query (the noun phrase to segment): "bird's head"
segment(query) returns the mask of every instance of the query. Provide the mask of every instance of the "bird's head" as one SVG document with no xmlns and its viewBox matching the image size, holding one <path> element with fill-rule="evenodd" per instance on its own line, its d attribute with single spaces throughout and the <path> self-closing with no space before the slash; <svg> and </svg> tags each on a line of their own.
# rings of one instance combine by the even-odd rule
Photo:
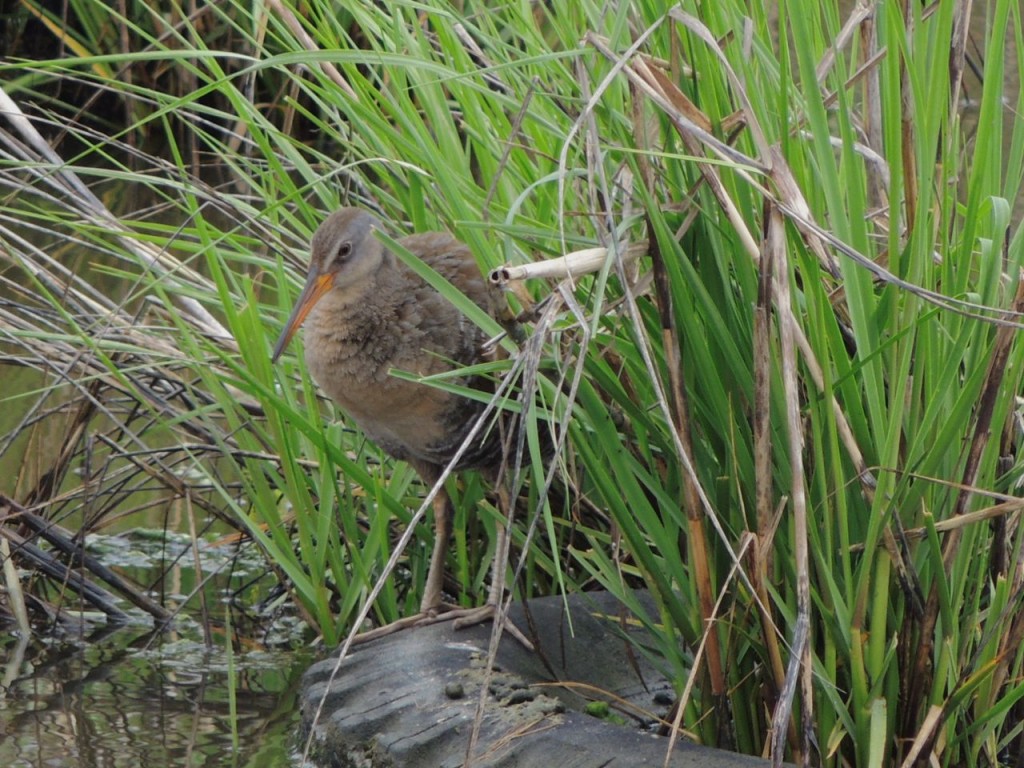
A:
<svg viewBox="0 0 1024 768">
<path fill-rule="evenodd" d="M 379 219 L 367 212 L 356 208 L 342 208 L 329 216 L 318 228 L 312 237 L 310 263 L 306 283 L 286 324 L 275 346 L 271 361 L 276 362 L 314 306 L 332 291 L 337 290 L 356 294 L 377 271 L 385 257 L 385 248 L 372 232 L 380 227 Z"/>
</svg>

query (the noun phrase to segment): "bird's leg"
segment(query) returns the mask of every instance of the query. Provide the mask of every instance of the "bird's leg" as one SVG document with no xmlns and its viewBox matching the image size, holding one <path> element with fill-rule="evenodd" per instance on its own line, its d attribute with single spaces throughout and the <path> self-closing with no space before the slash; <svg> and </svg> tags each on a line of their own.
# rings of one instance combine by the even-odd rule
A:
<svg viewBox="0 0 1024 768">
<path fill-rule="evenodd" d="M 476 625 L 492 619 L 499 614 L 499 608 L 504 596 L 507 570 L 510 551 L 510 537 L 508 529 L 512 507 L 508 491 L 503 484 L 498 484 L 499 508 L 503 518 L 497 525 L 495 551 L 491 569 L 491 581 L 485 605 L 475 608 L 451 610 L 441 615 L 440 620 L 453 619 L 453 628 L 460 629 Z M 529 651 L 534 651 L 534 646 L 511 620 L 504 617 L 504 628 Z"/>
<path fill-rule="evenodd" d="M 505 590 L 506 571 L 509 559 L 510 541 L 507 523 L 511 506 L 508 491 L 499 485 L 499 505 L 503 520 L 497 524 L 497 538 L 486 605 L 474 608 L 450 608 L 443 603 L 444 572 L 448 541 L 451 533 L 452 517 L 451 499 L 445 489 L 440 489 L 433 502 L 435 518 L 435 539 L 419 613 L 357 635 L 353 643 L 360 643 L 391 634 L 404 628 L 451 620 L 455 629 L 473 626 L 493 619 L 497 613 Z M 534 646 L 506 616 L 503 627 L 528 650 L 534 650 Z"/>
<path fill-rule="evenodd" d="M 442 600 L 443 590 L 445 561 L 452 522 L 451 498 L 442 486 L 432 501 L 435 519 L 435 540 L 429 565 L 419 612 L 379 627 L 357 634 L 352 644 L 358 644 L 389 635 L 406 628 L 447 618 Z M 427 475 L 424 479 L 428 482 L 434 481 Z"/>
<path fill-rule="evenodd" d="M 451 500 L 446 490 L 442 487 L 438 492 L 433 501 L 435 521 L 435 538 L 420 608 L 420 618 L 432 618 L 438 615 L 442 606 L 442 599 L 446 553 L 451 532 L 452 516 Z"/>
</svg>

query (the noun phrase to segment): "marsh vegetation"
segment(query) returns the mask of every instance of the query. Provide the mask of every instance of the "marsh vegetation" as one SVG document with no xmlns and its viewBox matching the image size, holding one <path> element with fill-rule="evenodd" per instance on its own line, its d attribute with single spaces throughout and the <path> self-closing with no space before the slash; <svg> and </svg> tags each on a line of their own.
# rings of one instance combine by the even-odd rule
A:
<svg viewBox="0 0 1024 768">
<path fill-rule="evenodd" d="M 497 406 L 521 410 L 535 458 L 545 434 L 561 445 L 556 460 L 511 473 L 518 502 L 509 575 L 515 598 L 604 588 L 629 605 L 644 587 L 660 608 L 648 653 L 677 684 L 676 728 L 707 745 L 827 765 L 1024 765 L 1024 531 L 1020 530 L 1023 243 L 1018 215 L 1024 155 L 1019 89 L 1021 6 L 1009 0 L 969 3 L 762 3 L 560 0 L 544 3 L 336 3 L 326 0 L 163 4 L 138 0 L 5 3 L 7 55 L 0 64 L 0 385 L 2 525 L 3 607 L 28 632 L 45 632 L 63 614 L 96 609 L 85 584 L 136 595 L 157 622 L 168 605 L 157 584 L 111 584 L 85 561 L 92 535 L 177 515 L 197 542 L 208 528 L 258 551 L 311 633 L 336 646 L 352 628 L 425 493 L 410 467 L 391 461 L 332 410 L 293 354 L 273 368 L 269 352 L 301 283 L 310 232 L 340 204 L 370 208 L 395 225 L 393 235 L 445 229 L 470 246 L 484 271 L 601 245 L 610 255 L 598 272 L 571 280 L 518 282 L 508 300 L 528 321 L 528 336 L 486 373 L 514 385 Z M 458 510 L 446 591 L 464 606 L 484 599 L 497 511 L 489 489 L 470 473 L 448 481 Z M 367 611 L 373 625 L 416 611 L 431 547 L 429 527 L 420 524 Z M 629 266 L 619 256 L 640 244 L 644 256 Z M 30 543 L 57 569 L 42 571 Z"/>
</svg>

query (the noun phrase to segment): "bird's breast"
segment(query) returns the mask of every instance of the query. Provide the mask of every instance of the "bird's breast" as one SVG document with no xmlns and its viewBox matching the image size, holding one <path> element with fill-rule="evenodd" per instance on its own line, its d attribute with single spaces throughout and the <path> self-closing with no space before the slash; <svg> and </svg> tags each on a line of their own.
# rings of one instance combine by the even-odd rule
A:
<svg viewBox="0 0 1024 768">
<path fill-rule="evenodd" d="M 309 371 L 319 386 L 355 423 L 373 441 L 396 459 L 432 461 L 443 459 L 437 447 L 449 445 L 453 434 L 453 425 L 459 425 L 473 405 L 469 400 L 434 387 L 393 375 L 393 371 L 398 370 L 422 376 L 449 369 L 450 365 L 438 353 L 409 346 L 420 342 L 406 334 L 393 332 L 401 325 L 367 322 L 354 327 L 315 321 L 323 318 L 312 318 L 306 337 L 306 360 Z"/>
</svg>

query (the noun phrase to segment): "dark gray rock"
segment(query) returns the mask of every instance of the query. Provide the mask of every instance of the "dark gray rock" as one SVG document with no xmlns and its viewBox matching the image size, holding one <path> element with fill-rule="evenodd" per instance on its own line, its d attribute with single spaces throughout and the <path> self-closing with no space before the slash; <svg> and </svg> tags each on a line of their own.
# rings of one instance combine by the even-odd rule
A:
<svg viewBox="0 0 1024 768">
<path fill-rule="evenodd" d="M 303 722 L 307 732 L 322 701 L 324 706 L 315 726 L 315 762 L 331 768 L 422 767 L 458 768 L 464 766 L 475 718 L 483 702 L 481 726 L 471 765 L 478 768 L 631 768 L 663 766 L 668 742 L 648 729 L 652 716 L 664 717 L 673 698 L 671 686 L 624 638 L 619 603 L 604 593 L 570 596 L 568 605 L 558 597 L 530 601 L 528 616 L 519 604 L 512 609 L 512 620 L 539 648 L 532 654 L 505 631 L 494 666 L 488 671 L 486 662 L 491 624 L 455 631 L 449 621 L 403 631 L 355 648 L 331 681 L 337 660 L 329 658 L 312 666 L 304 678 L 302 697 Z M 674 768 L 763 768 L 767 762 L 679 741 L 669 764 Z M 584 707 L 596 698 L 612 702 L 606 720 L 584 713 Z M 613 702 L 613 696 L 630 703 L 624 707 Z M 628 632 L 642 632 L 633 621 Z"/>
</svg>

